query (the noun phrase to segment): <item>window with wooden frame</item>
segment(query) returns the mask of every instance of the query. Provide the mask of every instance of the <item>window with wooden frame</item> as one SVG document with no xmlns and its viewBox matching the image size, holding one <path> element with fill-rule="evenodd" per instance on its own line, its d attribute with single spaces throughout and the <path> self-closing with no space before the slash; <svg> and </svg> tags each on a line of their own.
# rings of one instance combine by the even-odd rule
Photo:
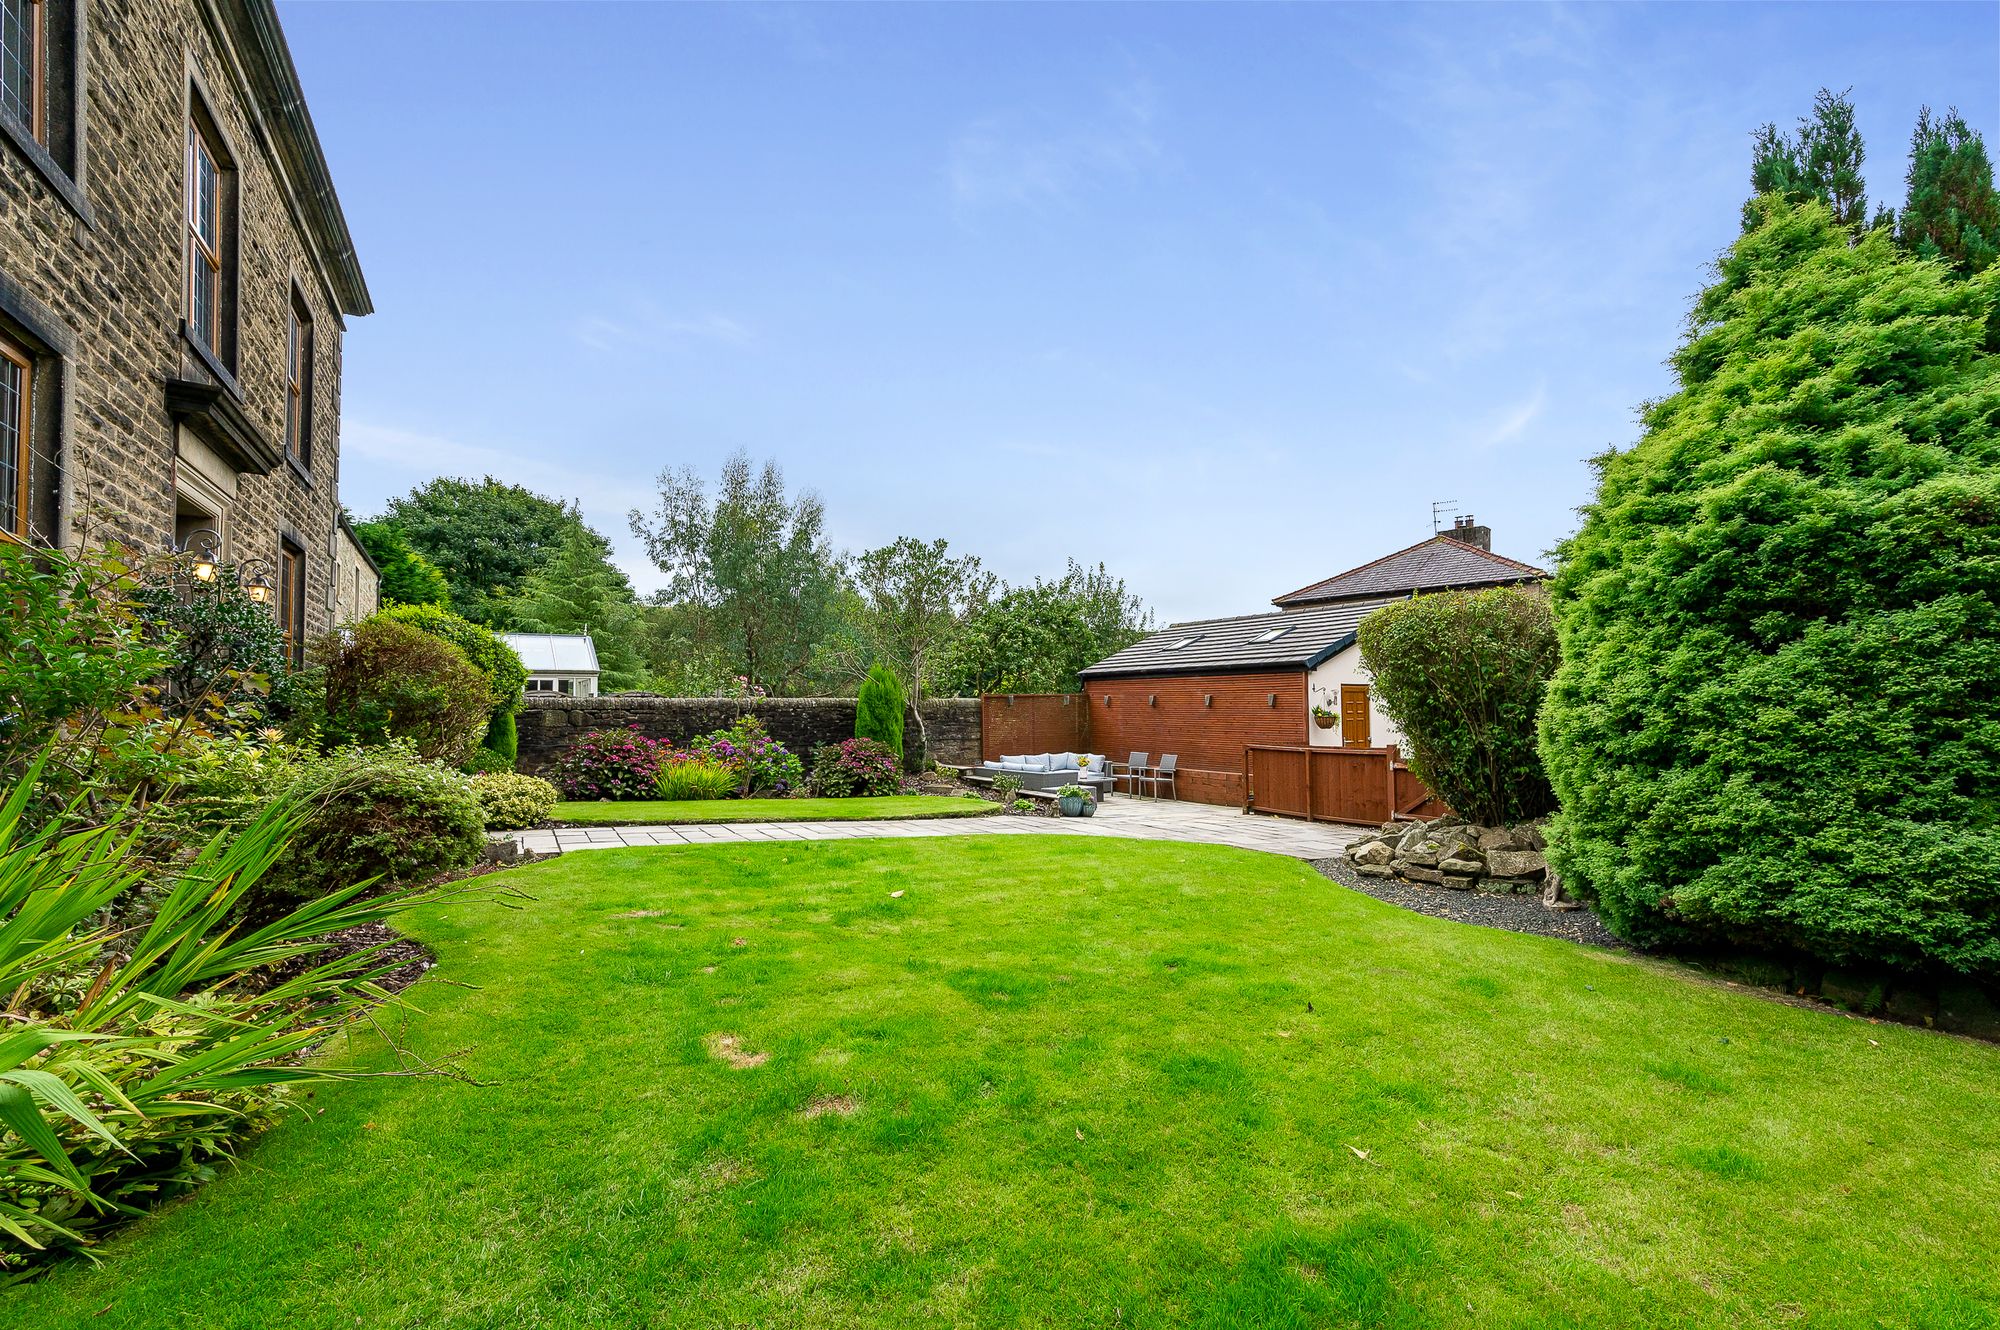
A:
<svg viewBox="0 0 2000 1330">
<path fill-rule="evenodd" d="M 37 141 L 46 144 L 48 134 L 46 78 L 48 33 L 46 0 L 0 0 L 0 109 L 25 126 Z"/>
<path fill-rule="evenodd" d="M 305 561 L 303 549 L 287 538 L 281 544 L 279 569 L 278 612 L 287 660 L 296 668 L 304 664 L 305 629 L 304 616 L 306 596 Z"/>
<path fill-rule="evenodd" d="M 234 345 L 232 317 L 234 289 L 234 228 L 236 176 L 212 122 L 191 92 L 187 124 L 185 245 L 186 287 L 183 316 L 190 337 L 225 367 L 234 372 Z"/>
<path fill-rule="evenodd" d="M 26 542 L 31 528 L 32 430 L 33 360 L 24 349 L 0 337 L 0 536 Z"/>
<path fill-rule="evenodd" d="M 299 292 L 295 288 L 289 303 L 285 384 L 285 448 L 288 454 L 309 470 L 311 465 L 312 423 L 312 389 L 314 334 L 312 318 Z"/>
</svg>

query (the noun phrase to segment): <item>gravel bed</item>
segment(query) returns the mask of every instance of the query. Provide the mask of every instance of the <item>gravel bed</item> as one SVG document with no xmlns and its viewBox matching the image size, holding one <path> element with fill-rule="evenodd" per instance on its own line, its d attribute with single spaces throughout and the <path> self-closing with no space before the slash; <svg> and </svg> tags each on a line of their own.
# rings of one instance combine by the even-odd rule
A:
<svg viewBox="0 0 2000 1330">
<path fill-rule="evenodd" d="M 1310 861 L 1315 869 L 1333 881 L 1374 898 L 1419 913 L 1475 925 L 1556 938 L 1587 945 L 1618 949 L 1624 948 L 1587 907 L 1565 912 L 1547 909 L 1538 895 L 1506 895 L 1456 890 L 1360 874 L 1343 858 Z"/>
</svg>

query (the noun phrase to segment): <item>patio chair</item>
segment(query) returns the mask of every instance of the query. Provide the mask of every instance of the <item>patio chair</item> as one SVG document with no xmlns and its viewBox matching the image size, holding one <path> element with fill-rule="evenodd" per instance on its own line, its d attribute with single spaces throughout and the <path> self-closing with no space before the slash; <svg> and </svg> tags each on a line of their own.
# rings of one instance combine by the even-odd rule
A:
<svg viewBox="0 0 2000 1330">
<path fill-rule="evenodd" d="M 1152 797 L 1158 798 L 1160 786 L 1164 784 L 1172 794 L 1173 798 L 1178 801 L 1176 778 L 1177 754 L 1165 754 L 1158 765 L 1145 774 L 1136 777 L 1137 781 L 1150 787 Z"/>
<path fill-rule="evenodd" d="M 1124 763 L 1108 762 L 1114 792 L 1118 779 L 1125 779 L 1128 783 L 1130 792 L 1136 795 L 1138 791 L 1138 782 L 1151 770 L 1148 753 L 1135 751 L 1128 754 L 1128 761 Z"/>
</svg>

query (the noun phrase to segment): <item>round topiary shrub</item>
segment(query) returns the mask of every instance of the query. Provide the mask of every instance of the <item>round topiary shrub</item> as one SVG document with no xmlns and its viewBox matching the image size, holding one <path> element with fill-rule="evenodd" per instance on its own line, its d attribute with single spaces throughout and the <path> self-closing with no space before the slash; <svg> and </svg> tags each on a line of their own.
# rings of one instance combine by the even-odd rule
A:
<svg viewBox="0 0 2000 1330">
<path fill-rule="evenodd" d="M 519 709 L 528 672 L 516 651 L 490 629 L 435 604 L 405 604 L 386 609 L 371 617 L 405 624 L 456 646 L 485 680 L 497 711 L 511 715 Z"/>
<path fill-rule="evenodd" d="M 1485 591 L 1427 594 L 1377 610 L 1362 621 L 1358 634 L 1362 661 L 1372 677 L 1375 695 L 1405 737 L 1411 769 L 1458 815 L 1482 825 L 1512 824 L 1540 817 L 1552 810 L 1553 796 L 1536 747 L 1536 717 L 1558 657 L 1558 643 L 1545 595 L 1505 586 Z"/>
<path fill-rule="evenodd" d="M 878 797 L 896 795 L 901 789 L 900 760 L 892 750 L 875 740 L 857 738 L 816 748 L 809 785 L 811 794 L 822 797 Z"/>
<path fill-rule="evenodd" d="M 374 748 L 336 750 L 303 770 L 292 793 L 313 810 L 274 869 L 259 883 L 259 891 L 283 909 L 366 879 L 377 879 L 384 884 L 415 883 L 476 861 L 484 844 L 484 818 L 470 778 L 419 757 L 407 743 Z"/>
<path fill-rule="evenodd" d="M 516 830 L 538 825 L 546 820 L 561 796 L 555 786 L 542 778 L 508 772 L 475 775 L 471 780 L 472 791 L 479 804 L 487 830 Z"/>
<path fill-rule="evenodd" d="M 565 799 L 575 801 L 618 800 L 648 800 L 657 798 L 656 781 L 663 758 L 673 751 L 671 746 L 650 739 L 633 729 L 590 731 L 578 737 L 556 758 L 549 775 Z"/>
<path fill-rule="evenodd" d="M 485 681 L 456 646 L 406 624 L 378 615 L 356 624 L 350 631 L 329 634 L 314 648 L 324 688 L 322 704 L 311 717 L 325 746 L 380 745 L 396 739 L 409 742 L 423 759 L 461 763 L 488 722 L 494 702 Z"/>
<path fill-rule="evenodd" d="M 504 762 L 510 770 L 518 756 L 518 727 L 513 711 L 502 708 L 493 715 L 481 744 L 482 749 Z"/>
</svg>

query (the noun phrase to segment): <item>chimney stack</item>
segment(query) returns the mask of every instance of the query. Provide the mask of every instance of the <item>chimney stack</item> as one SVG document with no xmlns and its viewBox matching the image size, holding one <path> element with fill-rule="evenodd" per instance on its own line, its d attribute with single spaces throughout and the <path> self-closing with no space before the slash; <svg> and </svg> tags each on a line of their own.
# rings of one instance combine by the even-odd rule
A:
<svg viewBox="0 0 2000 1330">
<path fill-rule="evenodd" d="M 1484 551 L 1491 552 L 1491 531 L 1489 527 L 1476 524 L 1474 516 L 1470 514 L 1465 514 L 1454 519 L 1452 527 L 1441 534 L 1449 538 L 1460 541 Z"/>
</svg>

